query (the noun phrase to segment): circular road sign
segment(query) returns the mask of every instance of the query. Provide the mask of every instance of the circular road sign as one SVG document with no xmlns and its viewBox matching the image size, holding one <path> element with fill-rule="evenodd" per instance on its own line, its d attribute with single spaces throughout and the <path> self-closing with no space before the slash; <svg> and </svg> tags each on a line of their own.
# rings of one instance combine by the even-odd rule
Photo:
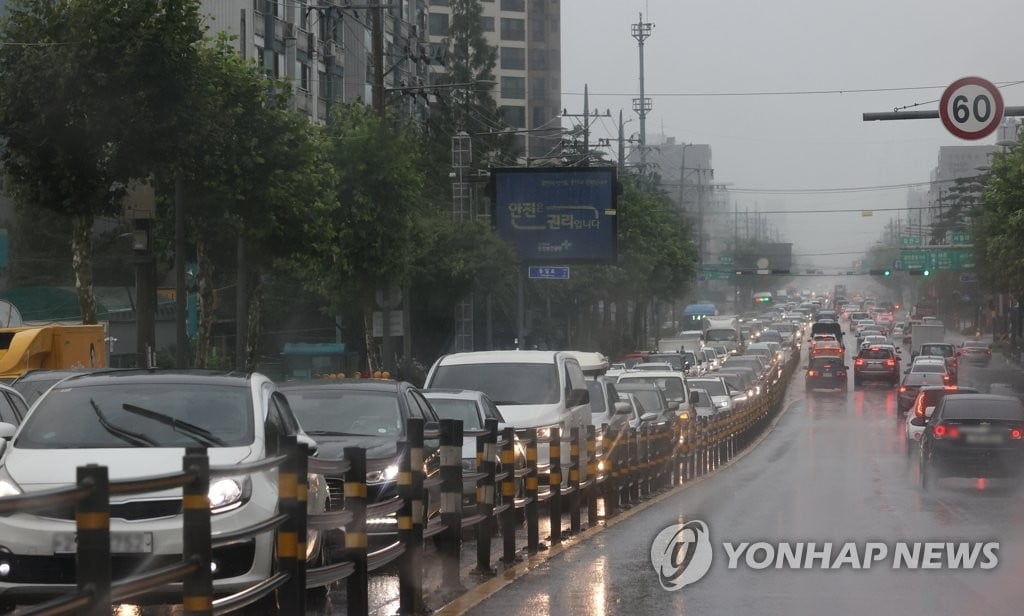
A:
<svg viewBox="0 0 1024 616">
<path fill-rule="evenodd" d="M 997 87 L 987 80 L 977 77 L 965 77 L 955 81 L 945 89 L 940 100 L 939 112 L 942 122 L 949 132 L 962 139 L 973 140 L 984 138 L 994 132 L 1003 118 L 1004 104 L 1002 97 Z"/>
</svg>

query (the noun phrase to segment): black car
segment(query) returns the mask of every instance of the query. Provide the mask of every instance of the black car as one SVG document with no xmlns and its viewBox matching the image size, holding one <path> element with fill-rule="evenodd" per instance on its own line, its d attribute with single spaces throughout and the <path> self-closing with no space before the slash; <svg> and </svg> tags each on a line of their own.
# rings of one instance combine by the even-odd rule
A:
<svg viewBox="0 0 1024 616">
<path fill-rule="evenodd" d="M 364 447 L 368 459 L 392 458 L 394 462 L 380 470 L 367 472 L 367 498 L 369 503 L 385 501 L 397 495 L 397 479 L 400 457 L 404 452 L 398 448 L 405 438 L 407 421 L 410 417 L 424 419 L 426 429 L 435 428 L 439 419 L 434 409 L 419 390 L 407 382 L 375 379 L 288 381 L 278 387 L 286 397 L 303 430 L 318 442 L 317 457 L 331 459 L 343 458 L 344 447 Z M 428 477 L 439 472 L 438 440 L 427 440 L 424 449 L 424 471 Z M 384 519 L 368 521 L 367 534 L 371 536 L 390 536 L 397 532 L 396 518 L 390 516 Z M 327 476 L 331 509 L 339 509 L 343 502 L 343 477 Z M 429 518 L 439 512 L 440 502 L 439 488 L 427 495 L 425 516 Z"/>
<path fill-rule="evenodd" d="M 988 477 L 1019 476 L 1024 468 L 1024 403 L 1016 397 L 979 394 L 965 394 L 945 397 L 941 400 L 925 430 L 922 440 L 920 463 L 920 479 L 922 487 L 927 489 L 932 481 L 944 477 Z"/>
<path fill-rule="evenodd" d="M 869 346 L 861 349 L 854 362 L 854 386 L 859 386 L 866 380 L 882 380 L 888 382 L 891 386 L 895 386 L 900 382 L 899 365 L 896 354 L 890 347 Z"/>
<path fill-rule="evenodd" d="M 842 358 L 831 356 L 820 356 L 810 358 L 806 373 L 805 384 L 806 391 L 812 391 L 816 389 L 840 389 L 845 391 L 848 387 L 848 367 L 842 363 Z"/>
<path fill-rule="evenodd" d="M 942 386 L 948 384 L 944 378 L 945 373 L 912 372 L 905 375 L 898 391 L 897 401 L 897 405 L 899 413 L 903 413 L 909 410 L 913 405 L 917 397 L 918 390 L 922 387 L 929 385 Z"/>
</svg>

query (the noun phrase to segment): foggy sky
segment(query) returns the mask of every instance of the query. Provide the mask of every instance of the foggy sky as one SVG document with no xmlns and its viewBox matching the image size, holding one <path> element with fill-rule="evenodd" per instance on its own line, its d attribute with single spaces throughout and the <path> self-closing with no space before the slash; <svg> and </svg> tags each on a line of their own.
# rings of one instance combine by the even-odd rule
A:
<svg viewBox="0 0 1024 616">
<path fill-rule="evenodd" d="M 794 96 L 668 97 L 658 93 L 857 89 L 947 85 L 961 76 L 976 75 L 996 82 L 1024 80 L 1024 66 L 1020 65 L 1024 3 L 1018 0 L 859 0 L 850 2 L 835 0 L 562 0 L 562 103 L 572 113 L 582 112 L 582 90 L 587 83 L 592 93 L 631 92 L 626 96 L 591 96 L 591 108 L 627 111 L 626 134 L 639 130 L 630 102 L 638 88 L 638 48 L 629 31 L 641 11 L 656 26 L 646 44 L 647 92 L 654 104 L 646 126 L 648 135 L 663 132 L 682 141 L 711 144 L 716 182 L 731 182 L 734 188 L 769 189 L 855 187 L 927 182 L 941 145 L 992 144 L 995 136 L 976 142 L 962 141 L 947 133 L 938 119 L 863 123 L 860 114 L 938 99 L 943 89 Z M 879 237 L 882 228 L 897 212 L 877 212 L 869 219 L 857 213 L 771 216 L 799 254 L 863 250 Z M 819 195 L 734 194 L 740 208 L 805 210 L 809 209 L 905 207 L 906 189 L 877 192 Z M 820 266 L 847 266 L 855 254 L 811 257 Z M 1002 89 L 1007 106 L 1024 104 L 1024 84 Z M 613 121 L 601 120 L 594 127 L 599 136 L 612 136 Z M 918 109 L 938 109 L 935 102 Z"/>
</svg>

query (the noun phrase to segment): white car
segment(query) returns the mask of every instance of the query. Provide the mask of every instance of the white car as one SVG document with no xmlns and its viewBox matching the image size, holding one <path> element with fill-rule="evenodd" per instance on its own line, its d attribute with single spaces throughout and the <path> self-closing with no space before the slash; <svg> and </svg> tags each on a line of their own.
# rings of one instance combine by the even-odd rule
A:
<svg viewBox="0 0 1024 616">
<path fill-rule="evenodd" d="M 706 376 L 701 378 L 687 379 L 687 385 L 691 388 L 699 388 L 704 390 L 710 395 L 715 408 L 716 412 L 725 412 L 733 409 L 734 405 L 734 401 L 730 392 L 730 388 L 726 380 L 718 376 Z"/>
<path fill-rule="evenodd" d="M 913 412 L 908 412 L 905 422 L 906 448 L 906 455 L 910 456 L 917 451 L 928 421 L 931 417 L 940 400 L 947 395 L 979 393 L 975 388 L 951 386 L 925 386 L 920 388 L 912 408 Z"/>
<path fill-rule="evenodd" d="M 3 441 L 4 456 L 0 472 L 0 496 L 28 493 L 75 485 L 77 466 L 92 464 L 107 466 L 111 481 L 158 475 L 180 469 L 186 447 L 206 447 L 212 467 L 242 465 L 279 454 L 282 437 L 294 435 L 309 446 L 315 444 L 302 432 L 286 400 L 269 379 L 259 374 L 223 374 L 178 372 L 120 371 L 70 377 L 39 398 L 16 433 L 10 424 L 0 424 L 0 429 L 10 442 Z M 6 563 L 7 574 L 0 578 L 0 600 L 8 603 L 74 592 L 75 507 L 58 505 L 43 511 L 0 516 L 0 564 Z M 181 488 L 111 497 L 110 534 L 114 572 L 135 571 L 182 558 L 182 493 Z M 242 529 L 275 516 L 278 502 L 277 469 L 214 479 L 209 488 L 212 533 L 216 535 Z M 213 549 L 214 591 L 218 596 L 233 593 L 265 580 L 275 571 L 274 532 L 266 532 L 250 540 Z M 327 484 L 316 474 L 310 477 L 309 511 L 326 511 Z M 306 560 L 317 564 L 323 552 L 320 533 L 312 532 L 307 538 Z M 172 584 L 137 599 L 147 603 L 181 595 L 180 584 Z"/>
<path fill-rule="evenodd" d="M 618 377 L 618 383 L 632 383 L 637 382 L 657 385 L 663 392 L 668 403 L 678 403 L 677 414 L 691 411 L 689 404 L 689 387 L 686 379 L 682 373 L 670 370 L 660 371 L 638 371 L 632 370 L 624 373 Z"/>
</svg>

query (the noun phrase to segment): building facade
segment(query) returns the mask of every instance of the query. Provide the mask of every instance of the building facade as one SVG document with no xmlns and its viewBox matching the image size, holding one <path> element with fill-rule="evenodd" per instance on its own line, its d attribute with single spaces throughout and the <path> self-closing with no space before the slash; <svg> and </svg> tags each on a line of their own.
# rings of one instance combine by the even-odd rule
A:
<svg viewBox="0 0 1024 616">
<path fill-rule="evenodd" d="M 481 23 L 487 42 L 498 50 L 494 73 L 496 82 L 493 93 L 506 125 L 521 132 L 517 138 L 520 148 L 530 158 L 540 158 L 557 155 L 560 138 L 556 132 L 532 133 L 526 131 L 561 127 L 561 67 L 560 0 L 479 0 L 482 10 Z M 450 0 L 429 0 L 428 35 L 436 56 L 448 37 L 451 21 Z M 431 69 L 438 74 L 444 73 L 444 66 L 434 62 Z"/>
</svg>

